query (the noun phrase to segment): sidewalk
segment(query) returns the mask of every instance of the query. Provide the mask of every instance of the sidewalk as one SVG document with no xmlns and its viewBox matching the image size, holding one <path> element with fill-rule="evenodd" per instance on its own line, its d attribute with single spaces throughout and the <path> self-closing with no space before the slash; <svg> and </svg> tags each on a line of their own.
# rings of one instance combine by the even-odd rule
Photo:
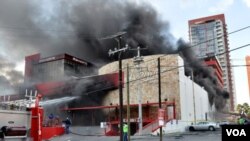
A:
<svg viewBox="0 0 250 141">
<path fill-rule="evenodd" d="M 50 139 L 49 141 L 118 141 L 120 140 L 120 136 L 105 136 L 105 132 L 104 129 L 103 129 L 98 126 L 77 126 L 72 126 L 74 127 L 70 127 L 70 134 L 65 134 L 61 136 L 55 137 Z M 131 141 L 149 141 L 154 140 L 159 137 L 150 135 L 146 135 L 140 136 L 136 135 L 138 136 L 131 136 Z"/>
<path fill-rule="evenodd" d="M 105 136 L 104 133 L 104 129 L 103 129 L 98 126 L 75 126 L 70 128 L 71 133 L 69 134 L 65 134 L 62 136 L 55 137 L 49 140 L 50 141 L 118 141 L 120 140 L 120 136 Z M 159 136 L 155 135 L 147 134 L 149 135 L 144 135 L 138 136 L 140 135 L 135 135 L 130 137 L 131 141 L 157 141 L 159 140 Z M 173 140 L 176 139 L 181 138 L 186 135 L 195 135 L 198 133 L 194 132 L 173 132 L 175 133 L 171 133 L 165 134 L 163 136 L 164 138 L 168 138 Z"/>
<path fill-rule="evenodd" d="M 120 137 L 118 136 L 101 136 L 99 135 L 95 136 L 93 135 L 89 136 L 85 135 L 81 136 L 80 135 L 68 134 L 69 135 L 64 135 L 59 137 L 55 137 L 55 138 L 48 140 L 51 141 L 119 141 L 120 139 Z M 150 141 L 159 140 L 159 137 L 149 136 L 131 136 L 131 141 Z"/>
</svg>

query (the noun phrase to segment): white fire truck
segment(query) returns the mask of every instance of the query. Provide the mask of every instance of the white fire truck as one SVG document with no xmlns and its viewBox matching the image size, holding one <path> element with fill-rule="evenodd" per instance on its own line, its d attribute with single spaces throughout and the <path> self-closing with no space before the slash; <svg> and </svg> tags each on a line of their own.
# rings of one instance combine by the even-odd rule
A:
<svg viewBox="0 0 250 141">
<path fill-rule="evenodd" d="M 29 110 L 29 108 L 34 102 L 30 100 L 24 99 L 21 100 L 0 102 L 0 118 L 1 116 L 0 125 L 0 138 L 27 138 L 31 125 L 31 113 Z"/>
</svg>

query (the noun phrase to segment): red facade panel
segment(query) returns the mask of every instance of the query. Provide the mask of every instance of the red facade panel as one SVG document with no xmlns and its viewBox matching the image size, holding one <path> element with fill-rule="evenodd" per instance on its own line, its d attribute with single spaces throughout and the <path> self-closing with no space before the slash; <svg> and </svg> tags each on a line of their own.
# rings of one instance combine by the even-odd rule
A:
<svg viewBox="0 0 250 141">
<path fill-rule="evenodd" d="M 25 77 L 26 79 L 32 77 L 32 69 L 34 64 L 38 62 L 39 62 L 40 58 L 40 54 L 33 54 L 35 55 L 27 56 L 25 58 Z"/>
<path fill-rule="evenodd" d="M 219 81 L 221 87 L 223 88 L 223 77 L 222 79 L 223 75 L 222 70 L 220 66 L 216 60 L 206 60 L 205 63 L 209 66 L 213 67 L 213 68 L 215 72 L 215 74 L 217 78 Z"/>
<path fill-rule="evenodd" d="M 35 85 L 36 88 L 41 95 L 46 96 L 54 95 L 59 93 L 63 91 L 61 90 L 66 90 L 69 92 L 73 91 L 74 87 L 75 86 L 81 81 L 82 81 L 85 79 L 87 80 L 85 81 L 90 83 L 88 84 L 86 84 L 87 89 L 86 93 L 90 93 L 99 92 L 96 90 L 96 86 L 98 85 L 102 88 L 103 92 L 105 90 L 117 89 L 119 86 L 119 81 L 118 83 L 119 77 L 118 73 L 112 73 L 110 74 L 106 74 L 102 75 L 92 76 L 84 78 L 74 79 L 69 80 L 65 81 L 50 82 L 40 83 Z"/>
<path fill-rule="evenodd" d="M 36 84 L 36 86 L 35 86 L 39 93 L 44 96 L 46 95 L 49 96 L 47 95 L 51 95 L 55 94 L 58 90 L 60 90 L 65 87 L 65 82 L 46 82 L 44 83 Z"/>
<path fill-rule="evenodd" d="M 246 66 L 247 70 L 248 84 L 249 90 L 249 98 L 250 96 L 250 56 L 246 56 L 246 59 L 245 57 L 247 68 Z"/>
</svg>

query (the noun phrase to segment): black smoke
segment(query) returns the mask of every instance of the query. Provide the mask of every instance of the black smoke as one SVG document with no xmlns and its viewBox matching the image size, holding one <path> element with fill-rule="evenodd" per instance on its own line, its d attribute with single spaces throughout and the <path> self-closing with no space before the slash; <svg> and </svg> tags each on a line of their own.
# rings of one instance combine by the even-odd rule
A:
<svg viewBox="0 0 250 141">
<path fill-rule="evenodd" d="M 0 22 L 1 32 L 0 37 L 3 37 L 5 48 L 1 49 L 2 53 L 9 54 L 14 61 L 22 59 L 26 56 L 35 53 L 40 53 L 44 56 L 50 56 L 66 52 L 70 54 L 94 63 L 100 66 L 115 59 L 108 56 L 108 50 L 118 46 L 115 39 L 110 39 L 100 40 L 104 38 L 122 31 L 126 32 L 122 39 L 122 46 L 128 45 L 132 48 L 139 46 L 148 49 L 143 51 L 143 55 L 147 55 L 163 53 L 166 54 L 182 52 L 185 62 L 191 66 L 198 75 L 195 77 L 195 81 L 204 87 L 209 93 L 209 98 L 210 104 L 216 104 L 217 109 L 222 107 L 223 102 L 218 102 L 218 97 L 223 99 L 229 95 L 226 93 L 217 88 L 217 80 L 211 76 L 209 71 L 199 67 L 200 61 L 195 58 L 191 55 L 191 51 L 187 50 L 183 51 L 182 48 L 186 47 L 186 43 L 180 43 L 175 46 L 175 39 L 169 31 L 169 22 L 163 21 L 159 15 L 151 5 L 142 2 L 138 3 L 120 0 L 91 0 L 71 1 L 67 0 L 43 1 L 34 1 L 28 0 L 24 1 L 8 0 L 3 0 L 0 5 Z M 134 56 L 133 52 L 126 52 L 123 57 L 126 58 Z"/>
<path fill-rule="evenodd" d="M 218 110 L 222 110 L 226 104 L 226 99 L 230 98 L 229 97 L 229 93 L 222 88 L 218 82 L 218 81 L 215 75 L 214 74 L 214 70 L 206 65 L 203 61 L 196 58 L 192 47 L 188 44 L 183 41 L 184 40 L 179 40 L 178 43 L 178 51 L 183 58 L 184 58 L 185 70 L 186 74 L 194 77 L 193 80 L 205 89 L 208 93 L 208 97 L 210 105 L 212 105 L 214 104 L 216 109 Z M 193 76 L 192 74 L 193 72 Z"/>
<path fill-rule="evenodd" d="M 0 89 L 1 93 L 0 96 L 3 95 L 8 95 L 17 94 L 17 90 L 19 85 L 23 82 L 23 77 L 22 72 L 18 71 L 15 70 L 16 65 L 3 57 L 4 56 L 0 56 Z"/>
<path fill-rule="evenodd" d="M 15 60 L 24 58 L 25 56 L 36 53 L 40 53 L 44 56 L 51 56 L 57 54 L 66 52 L 73 55 L 83 58 L 92 62 L 106 62 L 112 60 L 108 55 L 108 50 L 111 48 L 117 47 L 117 43 L 114 39 L 104 40 L 99 40 L 99 39 L 116 33 L 122 31 L 126 31 L 126 42 L 132 47 L 137 47 L 138 45 L 149 48 L 146 54 L 155 53 L 172 50 L 172 48 L 161 46 L 172 46 L 174 38 L 172 36 L 169 32 L 169 27 L 168 22 L 162 21 L 155 10 L 149 5 L 145 3 L 138 4 L 126 1 L 100 0 L 67 1 L 63 0 L 42 2 L 38 1 L 36 2 L 28 0 L 26 1 L 7 0 L 1 1 L 0 8 L 0 25 L 2 33 L 0 36 L 4 38 L 5 43 L 11 51 L 10 54 Z M 5 54 L 9 51 L 4 50 Z"/>
</svg>

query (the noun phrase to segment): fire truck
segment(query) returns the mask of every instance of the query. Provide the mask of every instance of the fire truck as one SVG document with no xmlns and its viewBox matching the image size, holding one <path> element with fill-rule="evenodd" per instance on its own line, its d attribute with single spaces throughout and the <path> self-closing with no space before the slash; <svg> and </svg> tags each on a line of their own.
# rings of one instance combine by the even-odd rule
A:
<svg viewBox="0 0 250 141">
<path fill-rule="evenodd" d="M 36 94 L 32 96 L 32 94 L 30 95 L 28 99 L 22 99 L 11 101 L 1 101 L 0 104 L 0 115 L 1 119 L 0 124 L 0 137 L 5 139 L 10 138 L 24 139 L 32 138 L 33 141 L 38 141 L 47 140 L 51 138 L 56 136 L 63 135 L 65 130 L 63 126 L 62 125 L 52 126 L 46 127 L 48 126 L 43 126 L 43 119 L 44 113 L 43 109 L 39 104 L 40 98 L 41 100 L 41 96 L 40 94 Z"/>
<path fill-rule="evenodd" d="M 31 113 L 28 109 L 27 104 L 31 102 L 31 101 L 24 99 L 23 100 L 9 101 L 1 102 L 0 105 L 0 115 L 1 119 L 0 124 L 0 137 L 3 138 L 26 138 L 30 130 L 31 124 Z"/>
</svg>

